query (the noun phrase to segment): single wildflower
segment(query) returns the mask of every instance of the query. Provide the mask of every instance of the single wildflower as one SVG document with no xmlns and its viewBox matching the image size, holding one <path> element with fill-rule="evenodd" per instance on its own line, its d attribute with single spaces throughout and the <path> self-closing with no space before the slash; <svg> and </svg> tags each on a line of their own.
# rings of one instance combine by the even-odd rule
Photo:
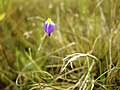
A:
<svg viewBox="0 0 120 90">
<path fill-rule="evenodd" d="M 44 25 L 44 30 L 47 34 L 49 37 L 51 34 L 55 29 L 55 25 L 53 21 L 52 22 L 51 18 L 48 18 Z"/>
</svg>

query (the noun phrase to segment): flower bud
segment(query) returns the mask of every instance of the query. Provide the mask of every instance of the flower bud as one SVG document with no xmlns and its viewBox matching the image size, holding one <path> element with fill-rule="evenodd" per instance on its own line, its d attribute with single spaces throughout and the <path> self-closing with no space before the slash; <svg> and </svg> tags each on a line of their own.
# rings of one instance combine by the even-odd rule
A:
<svg viewBox="0 0 120 90">
<path fill-rule="evenodd" d="M 49 37 L 53 31 L 54 31 L 55 27 L 54 21 L 53 23 L 51 19 L 52 18 L 48 18 L 44 25 L 44 31 L 46 32 Z"/>
</svg>

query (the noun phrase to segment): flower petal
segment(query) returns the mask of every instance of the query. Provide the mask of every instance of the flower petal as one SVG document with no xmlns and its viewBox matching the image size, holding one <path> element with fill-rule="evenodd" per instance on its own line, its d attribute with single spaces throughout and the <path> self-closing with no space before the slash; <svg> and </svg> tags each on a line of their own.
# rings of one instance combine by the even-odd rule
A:
<svg viewBox="0 0 120 90">
<path fill-rule="evenodd" d="M 44 25 L 44 30 L 47 34 L 47 24 L 48 26 L 47 20 Z"/>
<path fill-rule="evenodd" d="M 55 28 L 55 24 L 54 23 L 50 23 L 47 28 L 47 33 L 49 36 L 51 32 L 52 33 L 53 32 Z"/>
</svg>

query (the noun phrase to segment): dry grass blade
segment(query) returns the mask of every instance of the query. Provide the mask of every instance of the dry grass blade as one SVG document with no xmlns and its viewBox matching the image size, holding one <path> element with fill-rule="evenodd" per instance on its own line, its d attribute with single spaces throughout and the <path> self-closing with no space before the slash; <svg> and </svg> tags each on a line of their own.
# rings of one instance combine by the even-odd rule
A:
<svg viewBox="0 0 120 90">
<path fill-rule="evenodd" d="M 61 70 L 61 74 L 63 72 L 68 65 L 69 64 L 76 60 L 78 59 L 76 58 L 85 57 L 90 57 L 96 60 L 98 60 L 96 57 L 90 54 L 86 54 L 80 53 L 77 55 L 72 57 L 65 65 Z M 67 58 L 63 59 L 64 60 Z M 71 55 L 70 54 L 70 56 L 71 56 Z M 68 57 L 68 56 L 67 55 L 67 57 Z"/>
</svg>

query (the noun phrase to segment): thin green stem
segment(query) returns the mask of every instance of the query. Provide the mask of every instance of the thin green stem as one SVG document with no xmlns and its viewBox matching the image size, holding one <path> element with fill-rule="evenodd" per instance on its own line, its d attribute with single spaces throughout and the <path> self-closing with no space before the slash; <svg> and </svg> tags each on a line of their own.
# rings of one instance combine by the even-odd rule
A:
<svg viewBox="0 0 120 90">
<path fill-rule="evenodd" d="M 7 77 L 4 73 L 0 72 L 1 78 L 2 76 L 7 80 L 11 83 L 11 84 L 16 86 L 14 82 Z"/>
<path fill-rule="evenodd" d="M 88 67 L 88 80 L 90 80 L 90 62 L 89 57 L 87 57 Z"/>
<path fill-rule="evenodd" d="M 49 38 L 50 51 L 50 59 L 52 67 L 52 74 L 54 75 L 53 63 L 52 54 L 52 47 L 51 38 Z"/>
<path fill-rule="evenodd" d="M 28 57 L 30 60 L 35 66 L 38 70 L 40 70 L 39 66 L 38 66 L 34 60 L 33 60 L 31 52 L 31 48 L 29 48 L 29 53 Z"/>
</svg>

